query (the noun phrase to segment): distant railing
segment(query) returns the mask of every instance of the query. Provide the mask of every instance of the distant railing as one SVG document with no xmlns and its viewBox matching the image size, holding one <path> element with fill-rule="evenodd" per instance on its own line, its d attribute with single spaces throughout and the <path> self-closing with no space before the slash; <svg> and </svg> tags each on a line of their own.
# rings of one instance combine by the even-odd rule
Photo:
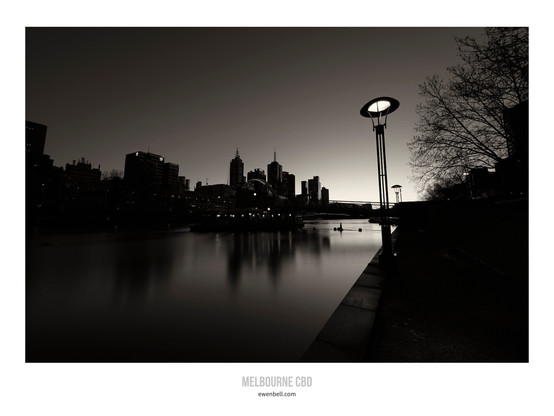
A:
<svg viewBox="0 0 554 416">
<path fill-rule="evenodd" d="M 355 201 L 337 200 L 329 200 L 329 203 L 335 203 L 354 204 L 358 205 L 375 204 L 379 204 L 379 202 L 365 201 Z"/>
</svg>

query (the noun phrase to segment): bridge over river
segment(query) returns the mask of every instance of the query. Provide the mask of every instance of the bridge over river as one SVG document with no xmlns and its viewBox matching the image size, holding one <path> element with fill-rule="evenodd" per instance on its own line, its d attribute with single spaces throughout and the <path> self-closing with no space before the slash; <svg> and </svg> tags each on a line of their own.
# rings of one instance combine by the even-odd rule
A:
<svg viewBox="0 0 554 416">
<path fill-rule="evenodd" d="M 321 214 L 342 215 L 358 218 L 365 218 L 379 216 L 380 202 L 363 201 L 330 200 L 328 204 L 309 205 L 300 207 L 295 207 L 298 212 L 304 212 Z M 394 207 L 394 204 L 390 204 L 391 212 Z M 393 212 L 390 213 L 394 216 Z"/>
</svg>

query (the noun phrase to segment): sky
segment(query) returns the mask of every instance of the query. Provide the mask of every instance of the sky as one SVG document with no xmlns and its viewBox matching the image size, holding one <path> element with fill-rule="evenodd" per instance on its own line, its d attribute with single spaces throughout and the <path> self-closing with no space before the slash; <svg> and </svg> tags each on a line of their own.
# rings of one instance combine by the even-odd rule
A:
<svg viewBox="0 0 554 416">
<path fill-rule="evenodd" d="M 191 183 L 226 184 L 229 180 L 229 164 L 238 149 L 246 172 L 259 168 L 266 170 L 274 155 L 285 171 L 296 175 L 296 192 L 300 194 L 300 182 L 318 175 L 331 200 L 379 201 L 375 138 L 370 120 L 360 116 L 359 111 L 365 103 L 376 97 L 391 96 L 400 102 L 400 108 L 389 116 L 385 135 L 389 186 L 401 184 L 403 201 L 417 200 L 416 185 L 410 178 L 408 142 L 412 139 L 417 118 L 416 105 L 421 102 L 418 86 L 430 75 L 448 76 L 446 68 L 459 62 L 455 38 L 469 35 L 480 39 L 485 32 L 479 27 L 90 27 L 27 27 L 25 33 L 25 118 L 48 126 L 45 150 L 59 167 L 83 157 L 104 172 L 124 169 L 125 155 L 136 151 L 151 151 L 180 166 L 179 174 L 190 179 Z M 389 190 L 390 200 L 395 201 L 394 191 Z"/>
</svg>

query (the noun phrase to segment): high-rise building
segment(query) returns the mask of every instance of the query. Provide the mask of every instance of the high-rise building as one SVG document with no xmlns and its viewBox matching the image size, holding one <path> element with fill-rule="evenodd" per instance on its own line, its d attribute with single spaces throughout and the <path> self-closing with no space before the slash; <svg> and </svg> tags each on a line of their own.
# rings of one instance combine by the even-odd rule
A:
<svg viewBox="0 0 554 416">
<path fill-rule="evenodd" d="M 49 155 L 45 155 L 44 152 L 47 130 L 47 126 L 36 123 L 30 121 L 26 121 L 26 164 L 28 180 L 32 178 L 43 182 L 51 173 L 53 166 L 53 161 Z"/>
<path fill-rule="evenodd" d="M 188 189 L 185 189 L 185 187 L 187 183 L 187 178 L 186 178 L 183 176 L 179 176 L 178 180 L 179 182 L 179 192 L 180 194 L 186 191 L 188 191 Z"/>
<path fill-rule="evenodd" d="M 179 165 L 174 163 L 166 162 L 168 163 L 164 163 L 163 170 L 163 175 L 162 184 L 165 189 L 171 191 L 176 192 L 179 188 Z"/>
<path fill-rule="evenodd" d="M 235 158 L 231 160 L 230 165 L 230 185 L 232 189 L 236 189 L 240 186 L 245 182 L 244 173 L 244 164 L 239 155 L 238 147 L 237 149 Z"/>
<path fill-rule="evenodd" d="M 267 176 L 268 176 L 267 182 L 275 189 L 280 189 L 282 182 L 282 167 L 276 160 L 276 152 L 274 152 L 274 161 L 268 164 L 268 172 Z"/>
<path fill-rule="evenodd" d="M 283 182 L 282 183 L 282 195 L 288 197 L 288 198 L 292 198 L 294 197 L 296 193 L 295 182 L 295 175 L 288 172 L 283 172 L 282 175 Z"/>
<path fill-rule="evenodd" d="M 44 150 L 47 131 L 47 126 L 29 121 L 26 121 L 26 152 L 27 158 L 40 158 L 44 154 Z"/>
<path fill-rule="evenodd" d="M 327 188 L 323 187 L 322 186 L 321 193 L 321 201 L 322 205 L 328 205 L 329 203 L 329 191 Z"/>
<path fill-rule="evenodd" d="M 257 168 L 252 171 L 248 172 L 247 177 L 248 180 L 255 179 L 260 179 L 266 181 L 266 175 L 264 170 L 259 168 Z"/>
<path fill-rule="evenodd" d="M 308 192 L 307 181 L 301 181 L 301 195 L 306 197 L 308 196 Z"/>
<path fill-rule="evenodd" d="M 26 178 L 26 198 L 29 205 L 36 206 L 35 203 L 55 188 L 54 184 L 60 177 L 55 173 L 64 169 L 53 167 L 53 161 L 49 155 L 44 154 L 44 150 L 47 131 L 47 126 L 36 123 L 30 121 L 26 121 L 26 129 L 25 133 L 26 139 L 26 153 L 25 157 L 26 169 L 25 180 Z"/>
<path fill-rule="evenodd" d="M 162 187 L 164 179 L 164 168 L 165 160 L 162 156 L 155 154 L 138 151 L 126 155 L 124 175 L 124 180 L 128 186 L 132 189 L 154 190 Z"/>
<path fill-rule="evenodd" d="M 309 198 L 311 203 L 318 203 L 321 199 L 321 184 L 319 180 L 319 176 L 314 176 L 313 179 L 309 179 L 308 182 L 308 188 Z"/>
</svg>

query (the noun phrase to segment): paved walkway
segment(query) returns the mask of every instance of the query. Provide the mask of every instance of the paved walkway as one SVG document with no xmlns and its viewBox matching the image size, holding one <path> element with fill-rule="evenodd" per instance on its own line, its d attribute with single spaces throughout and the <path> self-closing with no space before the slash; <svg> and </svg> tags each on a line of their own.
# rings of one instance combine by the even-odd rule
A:
<svg viewBox="0 0 554 416">
<path fill-rule="evenodd" d="M 321 331 L 303 357 L 303 361 L 335 362 L 528 362 L 528 277 L 522 274 L 524 258 L 517 273 L 492 267 L 485 261 L 455 247 L 438 241 L 435 236 L 425 231 L 399 228 L 394 236 L 395 262 L 388 271 L 379 266 L 378 255 L 372 260 Z M 512 262 L 518 253 L 506 252 Z"/>
<path fill-rule="evenodd" d="M 505 255 L 511 258 L 511 263 L 520 263 L 521 267 L 503 270 L 490 266 L 485 257 L 477 258 L 455 247 L 449 247 L 425 231 L 411 230 L 401 230 L 395 248 L 397 261 L 389 279 L 385 283 L 378 316 L 373 328 L 366 360 L 376 362 L 528 362 L 528 275 L 520 272 L 526 263 L 525 252 L 506 251 Z"/>
<path fill-rule="evenodd" d="M 304 354 L 302 360 L 309 362 L 352 362 L 365 360 L 370 337 L 380 301 L 383 285 L 386 278 L 386 270 L 379 263 L 379 258 L 382 251 L 380 249 L 360 276 L 324 326 L 314 341 Z M 396 231 L 393 235 L 393 244 L 396 239 Z"/>
<path fill-rule="evenodd" d="M 378 266 L 378 254 L 366 268 L 319 333 L 316 339 L 304 354 L 303 361 L 314 362 L 343 362 L 364 361 L 368 344 L 380 298 L 384 277 L 383 270 Z"/>
</svg>

